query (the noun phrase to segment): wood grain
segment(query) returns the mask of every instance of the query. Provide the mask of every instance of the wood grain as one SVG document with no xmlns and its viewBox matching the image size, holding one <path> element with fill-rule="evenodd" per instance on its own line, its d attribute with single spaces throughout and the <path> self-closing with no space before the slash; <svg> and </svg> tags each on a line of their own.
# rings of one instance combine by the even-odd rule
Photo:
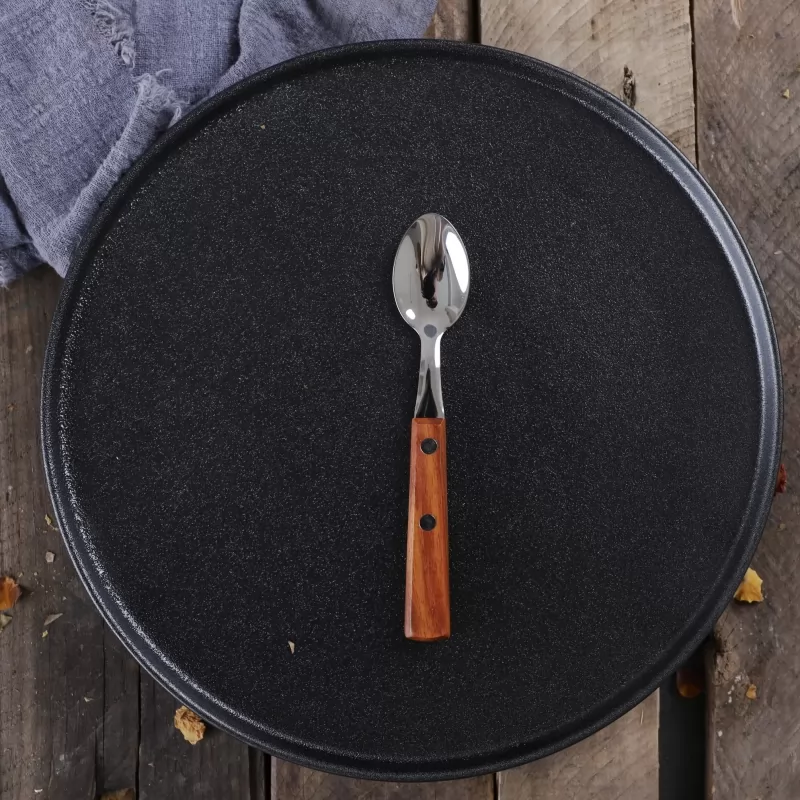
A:
<svg viewBox="0 0 800 800">
<path fill-rule="evenodd" d="M 498 800 L 612 800 L 658 800 L 658 720 L 659 710 L 658 693 L 655 693 L 637 707 L 598 733 L 566 750 L 528 766 L 498 773 Z"/>
<path fill-rule="evenodd" d="M 654 123 L 692 162 L 696 159 L 690 0 L 481 0 L 481 42 L 522 52 L 568 69 L 610 91 Z M 499 783 L 499 797 L 505 800 L 564 800 L 568 798 L 654 800 L 658 797 L 658 700 L 657 693 L 607 729 L 565 751 L 528 766 L 502 773 Z"/>
<path fill-rule="evenodd" d="M 185 797 L 194 800 L 219 800 L 223 798 L 261 800 L 266 797 L 266 756 L 256 751 L 250 751 L 244 744 L 221 732 L 209 727 L 203 739 L 195 745 L 188 744 L 174 726 L 174 714 L 180 704 L 147 675 L 141 673 L 141 722 L 139 768 L 139 800 L 161 800 Z"/>
<path fill-rule="evenodd" d="M 96 745 L 102 736 L 104 713 L 103 680 L 103 624 L 89 602 L 63 548 L 58 531 L 45 520 L 52 515 L 42 469 L 38 430 L 40 375 L 48 330 L 61 282 L 50 270 L 42 269 L 0 293 L 0 529 L 0 574 L 14 574 L 26 591 L 11 613 L 12 621 L 0 635 L 0 799 L 91 797 L 103 775 L 96 761 Z M 64 615 L 48 627 L 43 639 L 45 617 L 57 613 Z M 44 559 L 48 550 L 56 555 L 52 564 Z"/>
<path fill-rule="evenodd" d="M 622 99 L 626 88 L 635 108 L 662 131 L 690 159 L 695 160 L 694 103 L 689 0 L 481 0 L 481 39 L 483 43 L 519 51 L 570 70 L 595 83 Z M 626 83 L 625 67 L 632 73 Z"/>
<path fill-rule="evenodd" d="M 414 418 L 411 427 L 409 497 L 408 511 L 405 611 L 405 637 L 422 642 L 440 640 L 450 637 L 450 609 L 447 488 L 446 423 L 444 419 Z M 422 528 L 425 519 L 432 520 L 433 528 L 426 530 Z M 436 449 L 428 454 L 422 448 L 429 442 Z"/>
<path fill-rule="evenodd" d="M 491 774 L 480 778 L 437 783 L 402 783 L 374 782 L 339 777 L 296 766 L 273 758 L 271 785 L 272 789 L 272 800 L 491 800 L 494 796 L 494 779 Z"/>
<path fill-rule="evenodd" d="M 800 37 L 800 4 L 771 0 L 697 0 L 694 5 L 698 100 L 698 139 L 700 168 L 737 223 L 765 285 L 780 345 L 785 394 L 783 457 L 788 473 L 788 492 L 775 498 L 771 517 L 752 565 L 763 579 L 764 602 L 758 605 L 732 605 L 717 625 L 709 697 L 709 797 L 737 800 L 800 798 L 800 775 L 795 758 L 800 744 L 800 696 L 797 691 L 800 657 L 800 498 L 797 491 L 800 468 L 800 251 L 797 235 L 800 222 L 800 78 L 797 42 Z M 745 696 L 750 683 L 757 687 L 754 701 Z"/>
<path fill-rule="evenodd" d="M 426 38 L 433 38 L 466 41 L 478 41 L 478 20 L 474 10 L 475 3 L 470 0 L 439 0 L 438 4 L 430 25 L 425 34 Z"/>
</svg>

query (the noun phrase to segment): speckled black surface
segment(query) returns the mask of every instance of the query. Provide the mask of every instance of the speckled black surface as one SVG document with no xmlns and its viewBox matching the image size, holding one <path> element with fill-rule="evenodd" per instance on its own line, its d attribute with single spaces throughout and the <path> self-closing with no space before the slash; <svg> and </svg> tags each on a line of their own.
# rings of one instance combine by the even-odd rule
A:
<svg viewBox="0 0 800 800">
<path fill-rule="evenodd" d="M 250 80 L 187 118 L 135 167 L 105 208 L 72 268 L 50 339 L 43 402 L 45 460 L 60 523 L 79 571 L 108 621 L 147 668 L 205 717 L 265 749 L 314 766 L 373 777 L 436 778 L 475 773 L 537 757 L 587 734 L 639 700 L 705 634 L 747 564 L 767 514 L 779 448 L 780 390 L 774 341 L 760 286 L 728 218 L 687 163 L 639 117 L 578 79 L 519 56 L 451 43 L 362 46 L 304 59 Z M 443 376 L 448 428 L 453 638 L 423 646 L 403 639 L 404 552 L 409 432 L 419 344 L 394 307 L 390 283 L 394 250 L 411 220 L 434 209 L 455 223 L 471 256 L 472 284 L 468 309 L 443 341 Z"/>
</svg>

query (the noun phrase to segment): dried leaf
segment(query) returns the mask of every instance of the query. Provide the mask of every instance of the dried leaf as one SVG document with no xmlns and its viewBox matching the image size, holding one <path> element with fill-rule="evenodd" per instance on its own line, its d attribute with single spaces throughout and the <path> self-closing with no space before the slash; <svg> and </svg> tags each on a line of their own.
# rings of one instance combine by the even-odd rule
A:
<svg viewBox="0 0 800 800">
<path fill-rule="evenodd" d="M 757 699 L 757 688 L 755 684 L 749 684 L 746 691 L 746 696 L 749 700 L 753 700 Z"/>
<path fill-rule="evenodd" d="M 787 479 L 787 473 L 785 467 L 782 462 L 779 467 L 774 494 L 784 493 L 786 489 Z"/>
<path fill-rule="evenodd" d="M 626 65 L 624 65 L 623 72 L 622 97 L 623 102 L 631 108 L 635 107 L 637 98 L 636 93 L 636 79 L 632 70 Z"/>
<path fill-rule="evenodd" d="M 200 741 L 204 736 L 206 728 L 205 724 L 193 711 L 182 705 L 176 712 L 174 718 L 174 725 L 182 734 L 187 742 L 193 745 Z"/>
<path fill-rule="evenodd" d="M 678 692 L 683 698 L 692 699 L 702 694 L 705 688 L 705 678 L 703 669 L 693 666 L 687 666 L 678 670 L 676 674 L 676 683 Z"/>
<path fill-rule="evenodd" d="M 53 521 L 49 514 L 45 514 L 44 517 L 45 522 L 48 526 L 53 527 Z"/>
<path fill-rule="evenodd" d="M 0 632 L 11 623 L 12 617 L 6 614 L 0 613 Z"/>
<path fill-rule="evenodd" d="M 63 613 L 58 613 L 49 615 L 45 618 L 44 627 L 48 627 L 52 623 L 58 619 L 63 616 Z"/>
<path fill-rule="evenodd" d="M 753 603 L 763 601 L 762 585 L 763 581 L 754 569 L 748 568 L 744 577 L 734 595 L 734 599 L 741 602 Z"/>
<path fill-rule="evenodd" d="M 8 610 L 14 607 L 21 594 L 21 590 L 16 580 L 9 576 L 0 578 L 0 611 Z"/>
<path fill-rule="evenodd" d="M 291 653 L 294 654 L 295 650 L 295 643 L 292 641 L 288 641 L 288 645 Z"/>
<path fill-rule="evenodd" d="M 42 633 L 41 638 L 44 639 L 49 635 L 49 632 L 45 629 Z"/>
<path fill-rule="evenodd" d="M 48 563 L 53 563 L 55 559 L 55 555 L 56 554 L 51 551 L 47 551 L 45 554 L 45 561 Z"/>
<path fill-rule="evenodd" d="M 136 800 L 136 795 L 135 790 L 131 788 L 127 788 L 103 794 L 98 800 Z"/>
<path fill-rule="evenodd" d="M 790 91 L 788 88 L 784 89 L 782 93 L 782 97 L 786 99 L 790 99 L 791 95 Z"/>
</svg>

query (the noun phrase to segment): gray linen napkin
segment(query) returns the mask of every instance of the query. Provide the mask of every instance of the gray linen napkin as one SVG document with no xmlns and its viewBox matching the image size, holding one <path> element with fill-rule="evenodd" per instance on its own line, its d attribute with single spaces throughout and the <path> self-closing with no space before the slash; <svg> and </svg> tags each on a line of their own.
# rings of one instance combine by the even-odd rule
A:
<svg viewBox="0 0 800 800">
<path fill-rule="evenodd" d="M 194 104 L 254 72 L 303 53 L 349 42 L 421 36 L 429 23 L 437 0 L 116 0 L 0 0 L 0 287 L 43 261 L 65 275 L 71 255 L 98 206 L 118 179 L 161 133 Z"/>
</svg>

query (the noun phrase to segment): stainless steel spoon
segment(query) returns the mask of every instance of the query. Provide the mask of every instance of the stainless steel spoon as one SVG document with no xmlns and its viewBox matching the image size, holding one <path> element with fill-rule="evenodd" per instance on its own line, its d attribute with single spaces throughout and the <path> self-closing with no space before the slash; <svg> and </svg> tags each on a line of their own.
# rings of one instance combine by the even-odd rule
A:
<svg viewBox="0 0 800 800">
<path fill-rule="evenodd" d="M 450 637 L 450 621 L 446 457 L 446 433 L 440 371 L 441 358 L 440 347 L 443 334 L 460 316 L 467 302 L 470 278 L 468 259 L 464 245 L 454 226 L 441 215 L 430 213 L 419 217 L 406 232 L 396 253 L 393 271 L 393 288 L 396 304 L 405 321 L 418 332 L 421 343 L 420 369 L 415 413 L 412 421 L 405 610 L 405 636 L 418 641 L 431 641 Z"/>
</svg>

